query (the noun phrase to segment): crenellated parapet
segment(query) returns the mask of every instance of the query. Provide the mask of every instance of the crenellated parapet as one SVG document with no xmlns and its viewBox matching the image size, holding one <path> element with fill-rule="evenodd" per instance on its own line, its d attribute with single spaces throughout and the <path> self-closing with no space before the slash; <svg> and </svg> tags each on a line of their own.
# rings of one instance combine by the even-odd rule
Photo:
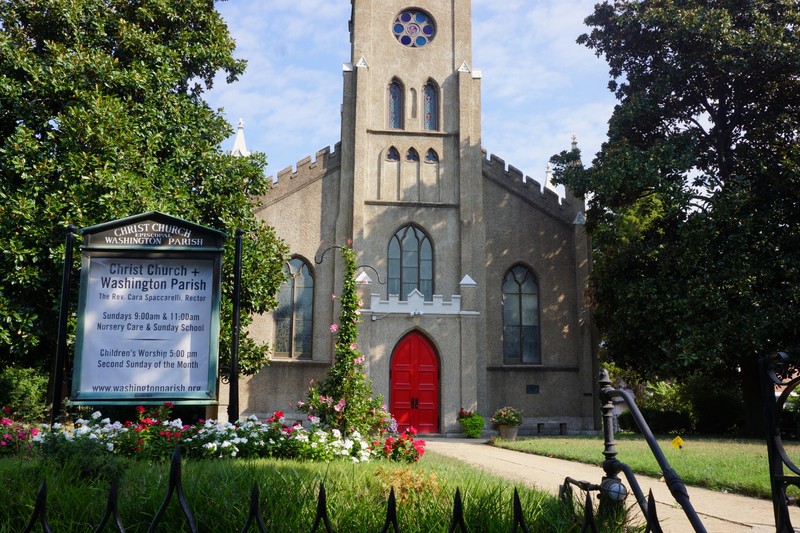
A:
<svg viewBox="0 0 800 533">
<path fill-rule="evenodd" d="M 263 200 L 265 206 L 273 204 L 288 196 L 293 194 L 314 182 L 323 178 L 332 171 L 338 169 L 341 164 L 341 142 L 335 144 L 333 153 L 330 147 L 326 147 L 316 152 L 314 158 L 307 156 L 296 163 L 295 167 L 290 166 L 278 171 L 277 177 L 273 176 L 268 177 L 272 184 L 269 194 Z"/>
<path fill-rule="evenodd" d="M 552 215 L 571 223 L 577 213 L 583 211 L 583 205 L 576 201 L 565 198 L 560 198 L 556 192 L 547 187 L 543 187 L 539 182 L 528 176 L 512 165 L 508 164 L 502 159 L 491 153 L 488 158 L 484 157 L 482 167 L 482 171 L 484 178 L 491 180 L 527 202 L 547 212 Z"/>
</svg>

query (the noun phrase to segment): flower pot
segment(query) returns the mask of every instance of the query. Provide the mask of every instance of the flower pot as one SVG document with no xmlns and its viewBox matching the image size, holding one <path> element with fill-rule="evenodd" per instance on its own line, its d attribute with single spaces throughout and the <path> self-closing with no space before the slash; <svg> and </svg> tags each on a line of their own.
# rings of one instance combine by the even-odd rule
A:
<svg viewBox="0 0 800 533">
<path fill-rule="evenodd" d="M 498 428 L 501 438 L 512 441 L 516 440 L 518 432 L 519 426 L 500 425 Z"/>
</svg>

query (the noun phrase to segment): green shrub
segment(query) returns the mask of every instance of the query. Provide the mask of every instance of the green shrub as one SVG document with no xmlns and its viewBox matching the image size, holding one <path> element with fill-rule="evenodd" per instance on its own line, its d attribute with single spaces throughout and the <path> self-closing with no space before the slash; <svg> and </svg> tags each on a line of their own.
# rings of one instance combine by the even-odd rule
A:
<svg viewBox="0 0 800 533">
<path fill-rule="evenodd" d="M 703 391 L 696 391 L 691 400 L 696 418 L 696 433 L 720 435 L 735 433 L 740 428 L 744 418 L 744 407 L 741 398 L 729 392 L 711 389 Z"/>
<path fill-rule="evenodd" d="M 640 410 L 651 431 L 657 434 L 686 433 L 691 431 L 692 427 L 692 421 L 688 414 L 682 412 L 667 410 L 661 410 L 649 408 L 641 408 Z M 618 422 L 620 429 L 637 433 L 641 433 L 630 411 L 626 410 L 617 417 Z"/>
<path fill-rule="evenodd" d="M 465 435 L 470 438 L 479 438 L 482 434 L 485 424 L 484 418 L 476 413 L 473 413 L 468 416 L 459 419 Z"/>
<path fill-rule="evenodd" d="M 0 374 L 0 407 L 10 408 L 15 418 L 29 421 L 38 421 L 44 419 L 46 411 L 46 400 L 48 377 L 31 368 L 23 368 L 7 367 Z"/>
</svg>

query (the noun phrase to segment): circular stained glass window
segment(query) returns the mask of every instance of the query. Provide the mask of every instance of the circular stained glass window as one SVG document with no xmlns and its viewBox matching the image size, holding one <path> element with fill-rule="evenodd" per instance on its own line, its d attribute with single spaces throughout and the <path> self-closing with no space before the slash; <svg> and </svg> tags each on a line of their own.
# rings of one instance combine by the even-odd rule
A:
<svg viewBox="0 0 800 533">
<path fill-rule="evenodd" d="M 432 18 L 427 14 L 421 11 L 415 10 L 407 10 L 400 13 L 394 21 L 392 28 L 393 33 L 396 38 L 402 45 L 413 48 L 423 47 L 433 40 L 435 33 L 435 24 Z"/>
</svg>

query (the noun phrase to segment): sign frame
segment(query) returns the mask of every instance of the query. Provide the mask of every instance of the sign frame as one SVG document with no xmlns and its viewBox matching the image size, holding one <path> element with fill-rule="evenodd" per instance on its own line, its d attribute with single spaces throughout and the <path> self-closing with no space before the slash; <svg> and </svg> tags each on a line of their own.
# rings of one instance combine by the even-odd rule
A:
<svg viewBox="0 0 800 533">
<path fill-rule="evenodd" d="M 219 341 L 223 251 L 226 233 L 153 211 L 85 228 L 79 232 L 84 238 L 81 254 L 81 274 L 71 399 L 72 403 L 80 405 L 127 405 L 160 404 L 168 400 L 177 405 L 209 405 L 218 403 Z M 98 281 L 91 276 L 103 269 L 106 276 L 104 283 L 114 283 L 107 292 L 115 294 L 113 321 L 121 333 L 126 327 L 141 328 L 162 311 L 165 321 L 168 315 L 178 317 L 170 322 L 169 331 L 176 333 L 184 316 L 190 321 L 179 339 L 192 345 L 194 339 L 199 337 L 201 350 L 164 349 L 151 359 L 143 354 L 137 339 L 115 339 L 114 346 L 128 347 L 107 360 L 135 367 L 162 367 L 168 361 L 166 353 L 178 352 L 180 358 L 198 356 L 205 360 L 205 338 L 208 342 L 207 373 L 202 363 L 196 372 L 190 370 L 193 387 L 178 382 L 175 387 L 149 386 L 145 377 L 135 390 L 119 385 L 101 390 L 93 384 L 97 366 L 105 366 L 106 360 L 99 359 L 97 345 L 92 329 L 94 322 L 100 328 L 98 313 L 110 309 L 109 295 L 97 295 Z M 148 290 L 146 274 L 150 271 L 172 277 L 172 285 L 199 287 L 211 301 L 195 314 L 182 295 L 162 298 L 179 302 L 179 307 L 169 303 L 149 305 L 160 305 L 158 313 L 140 312 L 147 306 L 140 301 L 128 301 L 130 286 L 146 294 Z M 149 283 L 154 292 L 171 290 L 167 281 L 150 278 Z M 191 279 L 186 264 L 194 267 L 193 272 L 201 277 Z M 139 323 L 131 324 L 133 315 L 145 317 Z M 119 274 L 119 278 L 110 280 L 109 273 Z M 130 370 L 136 382 L 137 370 Z M 191 368 L 186 363 L 180 368 Z M 145 339 L 167 342 L 163 339 Z"/>
</svg>

